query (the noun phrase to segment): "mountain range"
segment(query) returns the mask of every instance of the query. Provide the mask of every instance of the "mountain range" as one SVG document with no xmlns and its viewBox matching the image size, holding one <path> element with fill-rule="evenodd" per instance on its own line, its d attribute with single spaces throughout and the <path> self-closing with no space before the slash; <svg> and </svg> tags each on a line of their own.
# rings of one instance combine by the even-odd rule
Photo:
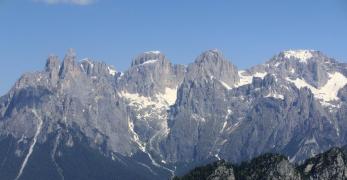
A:
<svg viewBox="0 0 347 180">
<path fill-rule="evenodd" d="M 87 59 L 78 60 L 75 52 L 71 48 L 61 62 L 57 56 L 49 56 L 43 71 L 23 74 L 9 92 L 0 98 L 0 177 L 6 179 L 167 179 L 176 175 L 182 175 L 196 166 L 221 159 L 234 163 L 246 161 L 265 153 L 278 153 L 288 158 L 290 163 L 303 163 L 307 159 L 334 147 L 347 144 L 347 64 L 339 62 L 319 51 L 311 50 L 290 50 L 281 52 L 263 64 L 257 65 L 246 70 L 240 70 L 218 50 L 214 49 L 203 52 L 190 65 L 173 65 L 164 54 L 158 51 L 145 52 L 134 58 L 129 69 L 119 73 L 113 66 Z"/>
</svg>

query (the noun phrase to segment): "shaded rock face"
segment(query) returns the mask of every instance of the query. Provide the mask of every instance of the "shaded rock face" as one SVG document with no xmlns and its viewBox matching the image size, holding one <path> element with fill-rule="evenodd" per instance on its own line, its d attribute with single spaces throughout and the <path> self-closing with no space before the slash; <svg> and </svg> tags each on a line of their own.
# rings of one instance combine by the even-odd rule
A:
<svg viewBox="0 0 347 180">
<path fill-rule="evenodd" d="M 296 170 L 294 165 L 290 164 L 290 162 L 285 157 L 278 155 L 269 154 L 265 154 L 247 163 L 242 164 L 239 168 L 238 177 L 238 179 L 250 179 L 248 180 L 255 179 L 271 179 L 275 180 L 276 179 L 280 180 L 281 179 L 292 180 L 301 179 L 300 173 Z"/>
<path fill-rule="evenodd" d="M 206 178 L 209 180 L 234 180 L 235 178 L 234 174 L 233 169 L 229 169 L 225 166 L 218 166 L 218 168 L 214 170 L 214 172 Z"/>
<path fill-rule="evenodd" d="M 0 149 L 1 162 L 0 173 L 2 180 L 25 179 L 25 180 L 48 179 L 54 180 L 69 179 L 140 179 L 146 179 L 150 180 L 157 179 L 162 179 L 169 176 L 168 172 L 148 163 L 151 161 L 143 154 L 137 154 L 132 157 L 123 156 L 117 153 L 112 154 L 112 158 L 105 156 L 98 150 L 90 146 L 88 140 L 81 133 L 71 129 L 61 129 L 55 134 L 51 134 L 45 142 L 37 144 L 28 161 L 22 174 L 18 176 L 18 169 L 22 164 L 24 158 L 21 154 L 25 155 L 28 150 L 26 145 L 32 143 L 28 140 L 24 139 L 19 142 L 11 136 L 1 138 Z M 18 152 L 20 148 L 23 152 Z M 142 165 L 147 163 L 147 167 Z"/>
<path fill-rule="evenodd" d="M 116 161 L 117 157 L 126 157 L 133 163 L 139 163 L 153 174 L 165 174 L 165 179 L 175 172 L 184 172 L 191 166 L 220 159 L 236 162 L 247 160 L 267 152 L 281 153 L 289 157 L 290 162 L 300 162 L 334 146 L 346 145 L 347 133 L 347 103 L 346 99 L 347 65 L 336 61 L 317 51 L 303 50 L 281 52 L 264 64 L 255 66 L 247 70 L 239 70 L 217 50 L 208 50 L 199 55 L 194 62 L 186 66 L 172 64 L 163 53 L 156 51 L 145 52 L 134 59 L 129 69 L 124 72 L 118 72 L 112 66 L 89 59 L 77 60 L 77 54 L 70 49 L 62 61 L 56 56 L 49 56 L 43 71 L 24 74 L 7 94 L 0 98 L 0 138 L 12 136 L 14 145 L 13 151 L 18 161 L 23 163 L 25 157 L 30 157 L 29 150 L 51 141 L 51 136 L 64 132 L 71 140 L 64 144 L 68 147 L 74 147 L 74 138 L 77 132 L 83 136 L 87 146 L 109 160 Z M 230 171 L 224 175 L 228 178 L 234 172 Z M 284 174 L 278 170 L 272 174 Z M 287 165 L 278 163 L 281 168 Z M 15 167 L 17 174 L 20 167 Z M 216 170 L 217 175 L 223 170 Z M 54 148 L 47 146 L 52 152 Z"/>
<path fill-rule="evenodd" d="M 234 165 L 227 163 L 223 161 L 219 161 L 205 166 L 196 168 L 185 175 L 181 177 L 176 177 L 176 179 L 189 180 L 201 179 L 236 180 L 256 180 L 265 179 L 280 180 L 284 179 L 289 180 L 301 180 L 302 176 L 295 166 L 290 163 L 285 157 L 279 155 L 271 154 L 266 154 L 252 160 L 248 162 L 245 162 L 239 165 Z"/>
<path fill-rule="evenodd" d="M 197 180 L 201 179 L 216 180 L 235 180 L 234 168 L 231 164 L 227 163 L 224 161 L 218 161 L 204 166 L 198 167 L 194 169 L 185 175 L 180 177 L 177 176 L 173 178 L 175 179 L 173 180 L 180 180 L 178 179 L 185 180 Z"/>
<path fill-rule="evenodd" d="M 338 148 L 334 148 L 323 154 L 318 155 L 312 158 L 307 160 L 304 164 L 300 166 L 300 168 L 303 172 L 304 176 L 309 178 L 310 179 L 345 179 L 347 178 L 347 174 L 346 155 L 343 151 L 343 150 Z"/>
</svg>

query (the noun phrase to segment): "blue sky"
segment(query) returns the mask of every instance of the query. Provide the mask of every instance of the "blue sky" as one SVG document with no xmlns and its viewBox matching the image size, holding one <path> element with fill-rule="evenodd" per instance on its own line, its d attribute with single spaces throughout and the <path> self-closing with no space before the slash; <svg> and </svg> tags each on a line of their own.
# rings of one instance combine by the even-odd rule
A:
<svg viewBox="0 0 347 180">
<path fill-rule="evenodd" d="M 126 70 L 130 65 L 131 60 L 138 54 L 144 51 L 157 50 L 163 51 L 173 63 L 187 64 L 193 61 L 203 50 L 215 48 L 222 50 L 226 57 L 242 69 L 264 62 L 280 51 L 288 49 L 311 49 L 320 50 L 332 57 L 336 58 L 340 61 L 347 62 L 347 0 L 261 0 L 217 0 L 213 1 L 197 0 L 176 0 L 172 1 L 158 0 L 128 0 L 124 1 L 108 0 L 0 0 L 0 95 L 7 92 L 21 74 L 42 69 L 49 54 L 54 53 L 62 58 L 69 47 L 76 49 L 79 58 L 89 57 L 114 65 L 117 70 Z"/>
</svg>

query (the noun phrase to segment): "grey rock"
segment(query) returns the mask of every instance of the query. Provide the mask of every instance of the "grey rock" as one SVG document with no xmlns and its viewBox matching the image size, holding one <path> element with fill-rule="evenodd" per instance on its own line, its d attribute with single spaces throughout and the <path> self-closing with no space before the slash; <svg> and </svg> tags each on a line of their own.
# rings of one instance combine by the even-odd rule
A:
<svg viewBox="0 0 347 180">
<path fill-rule="evenodd" d="M 216 79 L 224 82 L 232 88 L 235 83 L 239 82 L 238 72 L 237 68 L 226 59 L 222 53 L 218 50 L 209 50 L 204 52 L 199 56 L 198 56 L 194 63 L 188 66 L 186 78 L 188 80 L 193 80 L 196 78 L 206 78 L 204 79 L 216 78 Z"/>
<path fill-rule="evenodd" d="M 335 179 L 346 179 L 347 177 L 346 155 L 344 154 L 342 149 L 336 148 L 334 148 L 323 154 L 320 154 L 306 161 L 300 168 L 307 179 L 318 180 L 318 179 L 322 180 Z"/>
<path fill-rule="evenodd" d="M 130 93 L 137 93 L 144 96 L 153 96 L 157 93 L 164 93 L 166 88 L 177 88 L 183 80 L 185 70 L 184 66 L 180 65 L 175 65 L 171 64 L 169 60 L 161 53 L 147 52 L 142 54 L 141 54 L 133 60 L 131 68 L 124 73 L 124 75 L 120 76 L 117 82 L 117 87 L 120 91 L 124 90 Z"/>
<path fill-rule="evenodd" d="M 218 169 L 215 169 L 213 173 L 207 177 L 207 180 L 235 180 L 235 178 L 234 173 L 232 168 L 228 168 L 225 166 L 221 165 L 216 168 Z"/>
</svg>

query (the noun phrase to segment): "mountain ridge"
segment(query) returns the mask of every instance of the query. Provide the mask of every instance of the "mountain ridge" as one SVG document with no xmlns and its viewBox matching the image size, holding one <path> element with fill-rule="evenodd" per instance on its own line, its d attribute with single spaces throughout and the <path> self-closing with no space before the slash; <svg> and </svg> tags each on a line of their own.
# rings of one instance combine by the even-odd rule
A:
<svg viewBox="0 0 347 180">
<path fill-rule="evenodd" d="M 346 144 L 347 72 L 347 65 L 326 56 L 319 51 L 293 50 L 281 52 L 265 63 L 245 70 L 238 70 L 218 49 L 204 51 L 188 66 L 172 64 L 163 53 L 157 51 L 145 52 L 136 57 L 127 71 L 117 72 L 113 66 L 87 59 L 78 61 L 74 50 L 69 50 L 62 62 L 55 56 L 49 56 L 43 71 L 24 74 L 7 94 L 0 98 L 0 138 L 15 144 L 14 152 L 16 161 L 27 159 L 29 163 L 36 160 L 30 158 L 29 149 L 36 151 L 48 147 L 40 145 L 54 141 L 65 146 L 50 147 L 54 157 L 74 146 L 75 142 L 83 138 L 88 147 L 79 150 L 104 155 L 103 161 L 111 160 L 118 164 L 117 157 L 126 157 L 130 164 L 142 164 L 134 167 L 143 172 L 148 171 L 156 178 L 161 175 L 166 177 L 173 173 L 188 171 L 187 167 L 215 159 L 225 159 L 232 162 L 247 160 L 266 152 L 284 153 L 293 162 L 299 162 L 332 147 Z M 42 119 L 42 126 L 38 132 L 39 123 L 36 119 Z M 65 138 L 60 138 L 60 134 L 64 134 Z"/>
</svg>

